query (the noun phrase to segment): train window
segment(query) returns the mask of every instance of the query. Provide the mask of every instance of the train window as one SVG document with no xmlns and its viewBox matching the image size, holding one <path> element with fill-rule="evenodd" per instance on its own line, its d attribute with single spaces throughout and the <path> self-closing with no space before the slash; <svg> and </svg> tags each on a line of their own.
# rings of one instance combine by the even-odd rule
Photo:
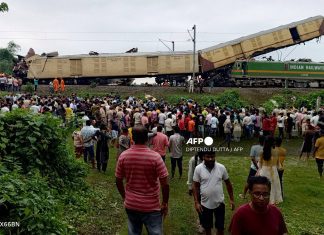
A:
<svg viewBox="0 0 324 235">
<path fill-rule="evenodd" d="M 294 28 L 290 28 L 289 30 L 291 34 L 292 38 L 294 41 L 295 42 L 297 42 L 301 40 L 300 37 L 300 36 L 296 27 L 292 27 Z"/>
</svg>

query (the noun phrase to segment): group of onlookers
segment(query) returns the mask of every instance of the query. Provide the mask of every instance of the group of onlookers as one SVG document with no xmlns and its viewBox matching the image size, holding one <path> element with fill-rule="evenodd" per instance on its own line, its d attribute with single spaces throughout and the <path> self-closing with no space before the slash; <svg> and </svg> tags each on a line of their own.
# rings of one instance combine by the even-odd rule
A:
<svg viewBox="0 0 324 235">
<path fill-rule="evenodd" d="M 140 234 L 143 222 L 151 234 L 162 234 L 162 216 L 167 214 L 169 197 L 168 172 L 165 165 L 167 152 L 170 152 L 171 168 L 171 178 L 175 177 L 175 170 L 178 166 L 180 179 L 182 177 L 183 147 L 188 139 L 194 137 L 218 137 L 220 145 L 226 143 L 229 147 L 232 140 L 239 141 L 243 133 L 244 138 L 259 137 L 259 143 L 252 146 L 250 152 L 251 164 L 247 182 L 240 197 L 244 199 L 249 191 L 252 202 L 240 207 L 233 216 L 230 228 L 232 234 L 243 234 L 239 232 L 245 230 L 245 234 L 282 234 L 287 232 L 283 218 L 279 210 L 273 205 L 283 201 L 283 175 L 286 150 L 280 146 L 284 138 L 290 139 L 295 135 L 303 135 L 304 141 L 302 152 L 313 153 L 316 160 L 320 177 L 322 177 L 324 157 L 324 118 L 321 111 L 310 114 L 306 111 L 284 110 L 274 110 L 269 117 L 263 110 L 252 107 L 237 109 L 219 108 L 213 103 L 203 106 L 191 100 L 182 100 L 176 105 L 171 105 L 162 100 L 159 101 L 152 97 L 146 100 L 129 97 L 122 100 L 120 96 L 92 97 L 82 98 L 74 94 L 70 96 L 47 96 L 39 97 L 36 93 L 32 95 L 22 94 L 10 94 L 0 100 L 1 112 L 5 113 L 18 108 L 30 109 L 34 113 L 50 113 L 62 119 L 63 123 L 79 125 L 80 119 L 83 126 L 72 133 L 77 157 L 83 156 L 85 162 L 89 162 L 100 171 L 106 172 L 109 158 L 109 147 L 117 147 L 116 185 L 124 201 L 128 217 L 130 234 Z M 234 210 L 234 197 L 231 183 L 225 166 L 215 161 L 216 153 L 210 149 L 198 153 L 189 160 L 188 178 L 189 194 L 194 196 L 195 208 L 199 215 L 201 225 L 207 234 L 210 234 L 214 215 L 216 219 L 215 227 L 220 235 L 224 229 L 224 195 L 221 182 L 224 181 L 228 192 L 231 206 Z M 162 204 L 159 203 L 159 195 L 160 185 L 162 189 Z M 249 219 L 258 220 L 258 224 L 251 223 Z"/>
<path fill-rule="evenodd" d="M 22 80 L 21 78 L 17 78 L 13 76 L 4 74 L 5 73 L 0 73 L 0 89 L 1 91 L 16 92 L 21 91 L 22 84 Z"/>
</svg>

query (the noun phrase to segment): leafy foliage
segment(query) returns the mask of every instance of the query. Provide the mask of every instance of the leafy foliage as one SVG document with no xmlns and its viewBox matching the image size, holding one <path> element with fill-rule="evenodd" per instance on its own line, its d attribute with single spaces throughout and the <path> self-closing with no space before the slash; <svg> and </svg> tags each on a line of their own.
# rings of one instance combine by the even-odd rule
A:
<svg viewBox="0 0 324 235">
<path fill-rule="evenodd" d="M 8 6 L 5 2 L 1 2 L 3 3 L 0 3 L 0 12 L 4 12 L 9 10 Z"/>
<path fill-rule="evenodd" d="M 321 97 L 322 103 L 324 100 L 324 91 L 320 91 L 316 92 L 313 92 L 303 96 L 298 97 L 296 101 L 296 105 L 297 107 L 301 107 L 303 106 L 309 109 L 311 108 L 315 108 L 317 99 L 319 97 Z"/>
<path fill-rule="evenodd" d="M 241 99 L 239 93 L 234 89 L 228 89 L 230 90 L 226 90 L 215 98 L 216 104 L 221 107 L 226 107 L 224 106 L 231 108 L 240 108 L 246 106 L 246 102 Z"/>
<path fill-rule="evenodd" d="M 5 216 L 2 221 L 17 221 L 21 222 L 20 232 L 23 234 L 68 234 L 73 233 L 74 229 L 68 225 L 67 219 L 62 219 L 62 215 L 65 209 L 76 205 L 81 207 L 86 205 L 87 189 L 84 179 L 87 173 L 85 166 L 82 163 L 75 161 L 74 157 L 67 150 L 65 140 L 66 133 L 63 129 L 59 128 L 60 121 L 49 115 L 36 115 L 24 110 L 15 110 L 0 118 L 0 186 L 0 207 L 4 208 Z"/>
<path fill-rule="evenodd" d="M 12 70 L 15 62 L 16 62 L 16 58 L 15 57 L 16 53 L 20 50 L 20 46 L 14 42 L 12 41 L 11 40 L 8 44 L 7 48 L 0 48 L 0 71 L 1 73 L 12 74 Z"/>
<path fill-rule="evenodd" d="M 30 82 L 29 81 L 26 85 L 26 86 L 23 87 L 23 91 L 26 93 L 32 94 L 34 91 L 34 85 Z"/>
</svg>

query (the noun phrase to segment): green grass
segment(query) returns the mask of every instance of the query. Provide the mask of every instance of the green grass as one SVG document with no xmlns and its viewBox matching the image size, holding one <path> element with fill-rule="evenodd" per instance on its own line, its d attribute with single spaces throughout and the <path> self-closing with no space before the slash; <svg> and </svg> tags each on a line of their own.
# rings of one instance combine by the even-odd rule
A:
<svg viewBox="0 0 324 235">
<path fill-rule="evenodd" d="M 324 180 L 319 180 L 315 161 L 311 159 L 307 162 L 299 161 L 297 156 L 298 150 L 301 144 L 301 139 L 293 139 L 288 142 L 284 141 L 283 145 L 288 151 L 288 156 L 285 163 L 284 184 L 284 191 L 285 195 L 284 202 L 279 206 L 283 212 L 288 228 L 290 234 L 324 234 L 324 223 L 323 219 L 324 205 L 323 201 L 324 195 Z M 78 225 L 80 234 L 127 234 L 127 218 L 121 200 L 114 183 L 115 154 L 116 150 L 111 148 L 107 174 L 100 173 L 95 170 L 91 170 L 87 180 L 93 189 L 95 194 L 91 200 L 91 204 L 92 208 L 84 218 Z M 183 162 L 184 170 L 182 179 L 178 179 L 176 171 L 176 177 L 170 181 L 170 190 L 169 213 L 164 222 L 164 228 L 165 234 L 196 234 L 196 227 L 197 215 L 194 209 L 193 198 L 187 194 L 188 189 L 186 184 L 188 164 L 189 158 L 194 154 L 190 153 L 185 153 Z M 243 147 L 242 152 L 221 152 L 217 153 L 217 161 L 225 165 L 228 170 L 234 189 L 236 207 L 248 201 L 242 200 L 237 195 L 242 192 L 250 166 L 249 155 L 250 147 L 255 140 L 248 141 L 244 140 L 239 143 L 233 143 L 233 146 Z M 229 209 L 226 189 L 223 188 L 226 196 L 225 203 L 227 204 L 225 226 L 228 227 L 232 213 Z M 166 163 L 169 170 L 170 167 L 170 160 L 168 157 Z"/>
</svg>

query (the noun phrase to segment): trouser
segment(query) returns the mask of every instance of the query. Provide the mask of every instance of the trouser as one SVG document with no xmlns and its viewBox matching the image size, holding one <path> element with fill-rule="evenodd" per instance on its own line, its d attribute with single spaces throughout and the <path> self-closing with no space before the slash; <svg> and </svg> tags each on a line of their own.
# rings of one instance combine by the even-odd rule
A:
<svg viewBox="0 0 324 235">
<path fill-rule="evenodd" d="M 316 158 L 316 161 L 318 169 L 319 175 L 322 176 L 323 172 L 323 165 L 324 159 L 320 159 Z"/>
<path fill-rule="evenodd" d="M 260 131 L 260 127 L 254 126 L 254 128 L 255 132 L 254 132 L 256 137 L 259 137 Z"/>
<path fill-rule="evenodd" d="M 198 136 L 204 138 L 204 125 L 198 125 Z"/>
<path fill-rule="evenodd" d="M 147 212 L 140 212 L 132 210 L 126 208 L 126 210 L 128 217 L 128 235 L 142 235 L 142 231 L 143 223 L 146 228 L 148 234 L 151 235 L 161 235 L 163 234 L 162 223 L 162 216 L 161 211 Z"/>
<path fill-rule="evenodd" d="M 284 170 L 278 170 L 278 172 L 280 183 L 282 195 L 282 199 L 283 197 L 283 183 L 282 182 Z"/>
<path fill-rule="evenodd" d="M 84 150 L 84 162 L 87 163 L 88 161 L 88 153 L 89 155 L 89 160 L 91 161 L 93 169 L 94 167 L 94 146 L 92 145 L 88 147 L 85 147 Z"/>
<path fill-rule="evenodd" d="M 105 172 L 107 168 L 108 158 L 109 160 L 108 153 L 106 152 L 99 152 L 99 154 L 97 150 L 96 158 L 97 164 L 97 168 L 99 171 L 103 170 L 101 171 Z"/>
<path fill-rule="evenodd" d="M 179 175 L 181 178 L 182 174 L 182 157 L 178 158 L 175 158 L 171 157 L 171 171 L 172 177 L 174 177 L 176 166 L 177 165 L 178 165 Z"/>
<path fill-rule="evenodd" d="M 278 137 L 282 139 L 284 138 L 284 128 L 282 127 L 277 128 L 279 129 L 279 136 Z"/>
</svg>

